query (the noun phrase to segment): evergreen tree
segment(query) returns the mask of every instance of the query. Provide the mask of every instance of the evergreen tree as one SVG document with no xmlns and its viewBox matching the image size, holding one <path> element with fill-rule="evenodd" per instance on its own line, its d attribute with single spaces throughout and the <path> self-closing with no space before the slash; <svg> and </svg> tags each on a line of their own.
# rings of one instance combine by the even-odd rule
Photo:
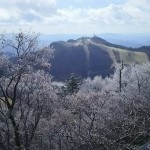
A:
<svg viewBox="0 0 150 150">
<path fill-rule="evenodd" d="M 70 94 L 72 94 L 78 92 L 79 88 L 79 86 L 80 86 L 82 82 L 81 77 L 75 77 L 74 74 L 71 74 L 71 75 L 65 86 L 63 87 L 63 91 L 65 95 Z"/>
</svg>

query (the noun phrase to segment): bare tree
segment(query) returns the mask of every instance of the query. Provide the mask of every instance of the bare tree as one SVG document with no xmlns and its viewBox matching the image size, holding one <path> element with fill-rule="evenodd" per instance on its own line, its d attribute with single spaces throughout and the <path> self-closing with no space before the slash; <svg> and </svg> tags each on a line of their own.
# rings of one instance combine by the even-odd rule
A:
<svg viewBox="0 0 150 150">
<path fill-rule="evenodd" d="M 17 149 L 15 150 L 29 149 L 32 147 L 32 143 L 35 139 L 35 135 L 38 135 L 37 129 L 42 115 L 45 110 L 43 111 L 47 106 L 47 102 L 52 99 L 52 95 L 53 89 L 51 86 L 51 77 L 42 71 L 38 71 L 34 69 L 41 68 L 42 64 L 47 64 L 51 56 L 52 51 L 48 48 L 40 49 L 38 43 L 38 35 L 30 32 L 26 33 L 21 32 L 13 35 L 10 39 L 5 37 L 1 38 L 1 47 L 4 50 L 8 49 L 13 52 L 13 57 L 9 58 L 1 54 L 1 62 L 3 62 L 1 67 L 2 71 L 0 79 L 0 136 L 1 140 L 0 144 L 3 149 Z"/>
<path fill-rule="evenodd" d="M 123 61 L 122 61 L 120 70 L 119 71 L 119 90 L 121 93 L 122 89 L 122 71 L 124 67 Z"/>
</svg>

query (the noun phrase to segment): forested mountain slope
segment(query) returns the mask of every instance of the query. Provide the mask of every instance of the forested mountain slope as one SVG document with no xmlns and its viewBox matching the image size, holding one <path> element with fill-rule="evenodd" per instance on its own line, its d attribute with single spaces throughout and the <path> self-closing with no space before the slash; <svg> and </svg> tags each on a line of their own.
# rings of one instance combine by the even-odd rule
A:
<svg viewBox="0 0 150 150">
<path fill-rule="evenodd" d="M 54 48 L 54 56 L 51 62 L 52 66 L 51 69 L 51 73 L 55 78 L 56 79 L 60 80 L 64 80 L 68 78 L 69 77 L 71 73 L 73 73 L 77 76 L 87 77 L 88 76 L 93 77 L 96 75 L 100 75 L 105 76 L 110 75 L 113 71 L 114 64 L 119 63 L 123 60 L 124 64 L 138 63 L 140 64 L 149 61 L 148 56 L 148 54 L 141 50 L 132 49 L 132 50 L 126 47 L 110 43 L 103 39 L 95 36 L 91 38 L 87 37 L 83 37 L 76 40 L 68 40 L 67 42 L 61 41 L 51 43 L 50 47 Z"/>
</svg>

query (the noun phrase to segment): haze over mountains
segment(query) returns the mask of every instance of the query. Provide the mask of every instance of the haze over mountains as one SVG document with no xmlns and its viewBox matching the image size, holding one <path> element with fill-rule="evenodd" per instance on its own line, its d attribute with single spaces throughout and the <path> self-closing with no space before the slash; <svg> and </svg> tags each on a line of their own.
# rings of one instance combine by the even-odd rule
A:
<svg viewBox="0 0 150 150">
<path fill-rule="evenodd" d="M 124 46 L 119 45 L 110 43 L 103 39 L 96 36 L 92 37 L 85 37 L 79 38 L 76 40 L 71 39 L 66 42 L 63 41 L 53 42 L 49 46 L 55 49 L 54 53 L 54 57 L 51 62 L 52 63 L 51 72 L 55 79 L 60 80 L 65 80 L 73 73 L 77 76 L 86 77 L 90 76 L 91 77 L 98 75 L 106 76 L 110 75 L 113 71 L 114 67 L 116 63 L 120 63 L 123 59 L 124 64 L 139 63 L 144 63 L 149 61 L 149 57 L 147 53 L 141 49 L 130 49 Z"/>
<path fill-rule="evenodd" d="M 104 33 L 106 34 L 101 34 L 95 35 L 102 38 L 111 43 L 112 43 L 125 46 L 127 47 L 131 47 L 135 48 L 147 45 L 150 45 L 150 35 L 149 33 L 145 34 L 140 33 L 134 34 L 125 34 L 109 33 Z M 48 44 L 55 41 L 68 41 L 70 39 L 77 39 L 81 37 L 91 37 L 95 34 L 91 35 L 87 35 L 81 34 L 83 35 L 77 34 L 60 34 L 48 35 L 44 34 L 40 36 L 41 43 Z"/>
</svg>

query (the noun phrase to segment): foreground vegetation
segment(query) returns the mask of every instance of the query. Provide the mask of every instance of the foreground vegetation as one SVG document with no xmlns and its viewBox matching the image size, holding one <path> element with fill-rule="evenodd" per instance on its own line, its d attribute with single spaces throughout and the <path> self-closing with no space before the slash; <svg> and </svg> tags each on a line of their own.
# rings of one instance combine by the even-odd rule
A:
<svg viewBox="0 0 150 150">
<path fill-rule="evenodd" d="M 12 48 L 14 51 L 14 56 L 8 57 L 3 53 L 0 54 L 0 149 L 5 150 L 88 150 L 133 150 L 146 143 L 150 138 L 150 107 L 149 103 L 150 97 L 150 65 L 149 63 L 141 65 L 134 64 L 129 66 L 119 65 L 116 66 L 116 70 L 113 76 L 103 79 L 100 77 L 96 77 L 92 80 L 89 78 L 79 83 L 79 81 L 72 77 L 63 89 L 52 84 L 51 76 L 42 70 L 49 69 L 49 60 L 52 54 L 52 50 L 48 48 L 40 49 L 39 48 L 37 41 L 38 36 L 30 33 L 19 33 L 11 39 L 6 39 L 4 35 L 1 38 L 1 49 Z"/>
</svg>

